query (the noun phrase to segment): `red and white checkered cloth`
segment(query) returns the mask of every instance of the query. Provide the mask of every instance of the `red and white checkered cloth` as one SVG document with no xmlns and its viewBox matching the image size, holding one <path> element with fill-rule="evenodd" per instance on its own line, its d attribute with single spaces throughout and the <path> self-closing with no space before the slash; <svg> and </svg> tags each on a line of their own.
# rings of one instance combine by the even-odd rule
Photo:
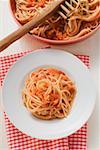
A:
<svg viewBox="0 0 100 150">
<path fill-rule="evenodd" d="M 8 143 L 9 149 L 10 150 L 86 150 L 87 140 L 87 124 L 86 124 L 79 130 L 75 133 L 67 137 L 55 140 L 41 140 L 34 138 L 31 137 L 25 134 L 20 131 L 12 124 L 8 118 L 8 117 L 4 112 L 5 122 L 6 130 Z M 30 52 L 22 52 L 24 53 L 20 53 L 8 56 L 0 57 L 0 85 L 2 86 L 3 81 L 5 76 L 9 69 L 13 64 L 15 62 L 21 57 Z M 80 59 L 89 67 L 89 56 L 83 55 L 78 55 L 76 56 Z"/>
</svg>

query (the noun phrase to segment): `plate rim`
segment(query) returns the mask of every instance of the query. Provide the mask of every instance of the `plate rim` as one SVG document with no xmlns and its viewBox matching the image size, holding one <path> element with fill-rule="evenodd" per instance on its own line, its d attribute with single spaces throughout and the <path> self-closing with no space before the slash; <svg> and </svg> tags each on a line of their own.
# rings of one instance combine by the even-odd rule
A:
<svg viewBox="0 0 100 150">
<path fill-rule="evenodd" d="M 39 134 L 39 138 L 36 134 L 34 137 L 29 133 L 28 134 L 20 128 L 15 125 L 15 122 L 12 121 L 11 117 L 8 112 L 7 112 L 5 108 L 6 108 L 5 105 L 4 105 L 4 109 L 7 115 L 10 120 L 10 121 L 15 127 L 16 128 L 23 133 L 34 138 L 36 138 L 44 140 L 50 140 L 62 138 L 66 136 L 68 136 L 72 134 L 78 130 L 83 126 L 84 122 L 87 122 L 93 111 L 95 106 L 96 98 L 96 89 L 94 83 L 93 81 L 92 84 L 93 85 L 95 90 L 94 95 L 95 98 L 94 99 L 90 113 L 89 113 L 85 119 L 82 119 L 84 120 L 79 123 L 78 121 L 78 125 L 74 126 L 76 127 L 74 128 L 70 131 L 69 132 L 69 133 L 65 131 L 58 133 L 55 135 L 53 134 L 41 136 Z M 74 55 L 76 54 L 71 54 L 71 53 L 61 49 L 48 48 L 44 48 L 42 49 L 38 49 L 34 51 L 32 51 L 28 53 L 27 53 L 23 56 L 17 59 L 19 60 L 15 61 L 8 71 L 4 79 L 2 89 L 2 100 L 3 98 L 3 94 L 4 88 L 6 81 L 7 77 L 9 73 L 16 64 L 22 59 L 34 53 L 43 52 L 50 52 L 48 51 L 52 52 L 57 51 L 55 52 L 59 52 L 63 53 L 62 52 L 69 55 L 81 63 L 85 68 L 88 72 L 91 78 L 91 75 L 88 68 L 87 67 L 77 56 Z M 3 99 L 3 104 L 4 104 L 4 100 Z"/>
</svg>

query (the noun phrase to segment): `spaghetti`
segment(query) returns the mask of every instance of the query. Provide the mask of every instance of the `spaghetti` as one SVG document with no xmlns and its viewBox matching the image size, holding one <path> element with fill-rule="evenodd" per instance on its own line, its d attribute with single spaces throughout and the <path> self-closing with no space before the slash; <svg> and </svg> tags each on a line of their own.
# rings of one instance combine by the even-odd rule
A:
<svg viewBox="0 0 100 150">
<path fill-rule="evenodd" d="M 62 118 L 66 117 L 69 113 L 71 109 L 73 100 L 75 96 L 76 92 L 76 89 L 74 84 L 72 81 L 66 74 L 59 70 L 54 68 L 40 68 L 35 71 L 31 72 L 27 77 L 25 81 L 25 85 L 23 91 L 22 90 L 22 95 L 23 101 L 26 107 L 32 114 L 32 115 L 37 117 L 41 119 L 47 120 L 57 118 Z"/>
<path fill-rule="evenodd" d="M 90 32 L 96 28 L 100 23 L 100 2 L 99 0 L 66 0 L 76 9 L 69 11 L 71 12 L 67 15 L 67 19 L 65 20 L 62 16 L 57 13 L 56 13 L 50 18 L 43 23 L 33 29 L 30 33 L 33 34 L 46 38 L 54 40 L 67 40 L 80 37 Z M 16 2 L 16 11 L 15 15 L 18 21 L 22 24 L 24 24 L 31 20 L 36 14 L 41 13 L 42 13 L 43 8 L 50 4 L 50 2 L 55 1 L 57 0 L 15 0 Z M 74 3 L 72 2 L 74 1 Z M 66 7 L 68 7 L 67 5 Z"/>
</svg>

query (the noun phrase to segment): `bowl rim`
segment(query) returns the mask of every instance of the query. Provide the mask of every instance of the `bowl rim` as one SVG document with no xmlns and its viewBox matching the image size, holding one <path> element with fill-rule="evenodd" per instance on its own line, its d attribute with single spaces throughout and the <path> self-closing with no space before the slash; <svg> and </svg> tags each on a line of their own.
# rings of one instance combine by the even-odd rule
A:
<svg viewBox="0 0 100 150">
<path fill-rule="evenodd" d="M 38 35 L 33 34 L 33 35 L 29 33 L 26 34 L 28 34 L 32 37 L 36 39 L 47 43 L 54 44 L 70 44 L 79 42 L 86 39 L 96 32 L 100 27 L 100 25 L 97 26 L 97 27 L 90 32 L 86 34 L 85 35 L 71 40 L 72 39 L 68 40 L 53 40 L 38 36 Z M 11 1 L 13 0 L 9 0 L 9 5 L 11 13 L 16 23 L 20 26 L 22 26 L 22 25 L 16 18 L 12 9 L 12 6 Z"/>
</svg>

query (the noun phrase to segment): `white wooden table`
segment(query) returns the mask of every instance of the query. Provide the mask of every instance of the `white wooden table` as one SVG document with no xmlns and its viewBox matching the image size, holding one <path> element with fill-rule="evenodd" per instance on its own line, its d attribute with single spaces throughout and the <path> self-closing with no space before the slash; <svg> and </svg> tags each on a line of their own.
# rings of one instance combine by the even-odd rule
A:
<svg viewBox="0 0 100 150">
<path fill-rule="evenodd" d="M 79 54 L 85 54 L 90 56 L 91 68 L 90 70 L 92 74 L 97 90 L 97 98 L 95 108 L 92 115 L 89 120 L 88 123 L 88 150 L 99 150 L 100 148 L 99 129 L 100 131 L 99 123 L 99 119 L 100 107 L 99 98 L 100 94 L 99 91 L 99 87 L 100 63 L 100 31 L 97 31 L 93 36 L 82 42 L 76 44 L 63 46 L 53 46 L 51 45 L 52 48 L 56 48 L 63 49 L 72 53 Z M 11 14 L 9 6 L 9 0 L 0 0 L 0 39 L 1 39 L 6 36 L 13 31 L 18 28 L 18 26 L 15 22 Z M 43 43 L 34 39 L 32 39 L 30 35 L 26 35 L 18 41 L 16 42 L 0 54 L 0 56 L 8 55 L 20 52 L 30 50 L 34 50 L 43 47 L 48 46 L 48 44 Z M 0 140 L 0 149 L 3 150 L 9 150 L 8 148 L 5 130 L 5 127 L 3 117 L 3 109 L 2 98 L 0 98 L 1 101 L 0 106 L 0 121 L 2 125 L 0 125 L 0 134 L 2 138 L 2 140 Z M 0 91 L 1 93 L 1 89 Z"/>
</svg>

